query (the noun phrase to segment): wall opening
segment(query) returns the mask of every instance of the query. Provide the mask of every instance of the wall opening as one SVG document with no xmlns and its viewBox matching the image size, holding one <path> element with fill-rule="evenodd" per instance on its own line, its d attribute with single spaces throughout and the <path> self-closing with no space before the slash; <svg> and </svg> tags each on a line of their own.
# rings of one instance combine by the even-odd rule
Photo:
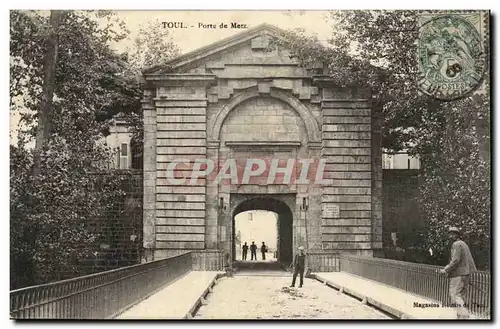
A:
<svg viewBox="0 0 500 329">
<path fill-rule="evenodd" d="M 246 240 L 249 247 L 254 240 L 257 247 L 257 262 L 263 262 L 262 255 L 260 249 L 263 241 L 268 246 L 269 252 L 267 253 L 265 262 L 276 262 L 285 267 L 291 263 L 293 256 L 293 215 L 291 210 L 284 202 L 271 198 L 262 196 L 246 200 L 240 203 L 233 212 L 233 235 L 232 239 L 233 243 L 232 249 L 233 261 L 242 262 L 242 246 Z M 251 261 L 251 253 L 249 248 L 246 261 Z M 273 257 L 269 260 L 267 257 Z"/>
<path fill-rule="evenodd" d="M 235 261 L 252 261 L 251 248 L 252 242 L 257 246 L 255 261 L 268 262 L 277 261 L 278 231 L 278 214 L 274 212 L 265 210 L 252 210 L 243 212 L 235 216 L 234 220 L 235 224 L 234 237 Z M 243 246 L 246 244 L 248 250 L 245 258 L 243 252 Z M 263 242 L 268 251 L 262 255 L 262 248 Z"/>
</svg>

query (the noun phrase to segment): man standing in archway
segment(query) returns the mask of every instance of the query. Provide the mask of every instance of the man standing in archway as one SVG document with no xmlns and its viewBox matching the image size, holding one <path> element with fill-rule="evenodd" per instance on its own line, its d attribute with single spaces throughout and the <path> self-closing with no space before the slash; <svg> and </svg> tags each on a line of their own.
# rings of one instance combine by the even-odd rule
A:
<svg viewBox="0 0 500 329">
<path fill-rule="evenodd" d="M 290 287 L 294 287 L 297 275 L 300 273 L 300 282 L 299 287 L 300 289 L 303 285 L 303 279 L 305 267 L 305 259 L 304 248 L 305 247 L 301 246 L 299 248 L 299 252 L 295 257 L 293 262 L 294 270 L 293 278 L 292 283 Z"/>
<path fill-rule="evenodd" d="M 257 246 L 256 246 L 254 241 L 252 241 L 252 243 L 250 247 L 251 255 L 251 260 L 257 260 L 256 254 Z"/>
<path fill-rule="evenodd" d="M 245 242 L 242 248 L 242 260 L 246 260 L 247 258 L 248 247 L 247 242 Z"/>
</svg>

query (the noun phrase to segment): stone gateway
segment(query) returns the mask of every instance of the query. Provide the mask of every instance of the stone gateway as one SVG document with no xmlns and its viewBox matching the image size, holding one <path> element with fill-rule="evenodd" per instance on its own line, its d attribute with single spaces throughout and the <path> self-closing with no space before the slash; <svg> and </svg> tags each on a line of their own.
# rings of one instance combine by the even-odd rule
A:
<svg viewBox="0 0 500 329">
<path fill-rule="evenodd" d="M 299 246 L 304 245 L 308 252 L 348 252 L 361 255 L 372 255 L 382 248 L 382 179 L 380 138 L 377 120 L 371 109 L 371 96 L 368 90 L 337 87 L 323 72 L 323 67 L 302 68 L 291 56 L 287 49 L 269 49 L 270 39 L 281 34 L 276 27 L 264 24 L 144 71 L 145 87 L 142 101 L 144 113 L 144 221 L 143 229 L 144 260 L 157 259 L 193 250 L 222 250 L 234 256 L 234 218 L 238 213 L 250 210 L 269 210 L 278 214 L 278 260 L 288 263 Z M 251 180 L 247 183 L 228 184 L 206 177 L 180 185 L 165 179 L 167 165 L 179 159 L 193 161 L 206 158 L 216 164 L 229 159 L 278 159 L 285 161 L 292 159 L 296 163 L 303 159 L 325 160 L 324 175 L 328 181 L 327 185 L 286 183 L 278 181 Z"/>
</svg>

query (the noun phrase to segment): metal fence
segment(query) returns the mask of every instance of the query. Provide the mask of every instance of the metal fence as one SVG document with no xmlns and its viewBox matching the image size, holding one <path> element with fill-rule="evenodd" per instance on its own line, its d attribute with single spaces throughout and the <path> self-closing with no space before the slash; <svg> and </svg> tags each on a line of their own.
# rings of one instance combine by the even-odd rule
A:
<svg viewBox="0 0 500 329">
<path fill-rule="evenodd" d="M 112 317 L 128 307 L 188 272 L 192 269 L 193 257 L 191 253 L 186 253 L 177 256 L 122 268 L 47 284 L 19 289 L 10 292 L 10 313 L 12 318 L 17 319 L 103 319 Z"/>
<path fill-rule="evenodd" d="M 347 255 L 343 254 L 339 256 L 339 270 L 392 286 L 439 302 L 447 306 L 451 301 L 449 297 L 448 289 L 449 279 L 438 272 L 442 267 L 424 264 L 412 263 L 387 259 Z M 467 306 L 471 312 L 481 317 L 490 317 L 491 294 L 490 277 L 489 272 L 478 271 L 470 274 L 470 283 L 466 295 L 466 302 Z"/>
</svg>

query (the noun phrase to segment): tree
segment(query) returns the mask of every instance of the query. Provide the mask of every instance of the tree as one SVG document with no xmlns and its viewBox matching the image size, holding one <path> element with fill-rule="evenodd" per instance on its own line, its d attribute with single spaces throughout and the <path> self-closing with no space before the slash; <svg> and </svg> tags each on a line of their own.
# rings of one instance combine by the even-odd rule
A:
<svg viewBox="0 0 500 329">
<path fill-rule="evenodd" d="M 145 24 L 141 24 L 137 35 L 134 40 L 134 46 L 129 51 L 129 62 L 133 69 L 139 72 L 144 69 L 151 66 L 160 65 L 167 61 L 180 55 L 180 49 L 175 45 L 168 29 L 162 27 L 162 22 L 156 19 Z"/>
<path fill-rule="evenodd" d="M 36 176 L 40 173 L 40 153 L 49 135 L 51 120 L 55 70 L 57 61 L 57 53 L 59 40 L 58 35 L 58 29 L 63 12 L 55 10 L 52 10 L 50 16 L 50 32 L 47 38 L 46 53 L 44 57 L 43 69 L 44 74 L 42 98 L 40 104 L 41 109 L 38 121 L 38 127 L 36 137 L 35 152 L 35 161 L 33 175 Z"/>
<path fill-rule="evenodd" d="M 119 42 L 128 36 L 129 32 L 123 22 L 109 11 L 67 11 L 61 19 L 57 29 L 51 28 L 49 17 L 37 11 L 11 11 L 11 28 L 10 53 L 11 65 L 10 88 L 11 110 L 21 114 L 21 128 L 18 132 L 18 145 L 11 147 L 11 288 L 42 283 L 76 275 L 79 261 L 89 257 L 102 232 L 96 231 L 94 226 L 96 220 L 104 220 L 118 208 L 125 194 L 127 176 L 106 169 L 114 153 L 104 143 L 104 138 L 109 132 L 111 118 L 120 113 L 130 118 L 136 144 L 142 145 L 142 117 L 140 102 L 142 94 L 140 68 L 150 62 L 169 58 L 179 53 L 165 30 L 153 29 L 153 25 L 141 28 L 138 39 L 129 54 L 116 54 L 110 47 L 111 42 Z M 51 125 L 42 125 L 47 128 L 40 154 L 40 168 L 37 175 L 31 175 L 35 154 L 29 146 L 36 136 L 39 114 L 41 109 L 44 81 L 44 58 L 51 56 L 46 40 L 55 35 L 59 38 L 57 43 L 58 53 L 53 80 L 53 103 L 51 107 Z"/>
<path fill-rule="evenodd" d="M 148 67 L 156 65 L 160 65 L 167 61 L 176 57 L 180 54 L 179 48 L 175 45 L 168 29 L 163 28 L 160 21 L 156 19 L 140 26 L 138 33 L 134 40 L 134 44 L 132 48 L 128 50 L 127 55 L 129 66 L 125 81 L 134 88 L 133 94 L 137 102 L 131 110 L 121 108 L 119 112 L 123 113 L 131 132 L 132 136 L 131 140 L 133 153 L 136 162 L 142 165 L 143 145 L 143 122 L 142 111 L 140 105 L 140 101 L 142 94 L 140 83 L 142 79 L 142 70 Z"/>
<path fill-rule="evenodd" d="M 447 262 L 446 257 L 449 251 L 449 242 L 444 239 L 447 235 L 447 227 L 456 226 L 460 228 L 466 241 L 471 248 L 478 267 L 484 269 L 490 267 L 491 205 L 491 187 L 490 183 L 491 169 L 489 153 L 483 149 L 489 145 L 489 131 L 479 127 L 479 125 L 489 126 L 489 112 L 488 97 L 484 95 L 476 95 L 454 102 L 445 103 L 442 107 L 446 120 L 442 122 L 433 129 L 431 127 L 421 132 L 427 136 L 418 147 L 422 154 L 422 162 L 425 166 L 421 176 L 421 191 L 422 196 L 421 205 L 429 221 L 429 229 L 427 237 L 426 246 L 435 250 L 442 262 Z"/>
<path fill-rule="evenodd" d="M 324 62 L 324 73 L 330 75 L 339 86 L 366 86 L 371 88 L 374 100 L 373 111 L 382 116 L 383 147 L 393 151 L 407 149 L 412 154 L 419 154 L 424 165 L 422 171 L 422 197 L 419 202 L 429 223 L 429 232 L 422 232 L 423 242 L 414 247 L 425 251 L 431 247 L 438 252 L 438 258 L 444 259 L 447 245 L 445 229 L 450 224 L 459 226 L 465 231 L 473 245 L 473 252 L 479 256 L 489 245 L 490 198 L 489 121 L 489 94 L 480 92 L 462 99 L 446 102 L 438 101 L 419 92 L 415 80 L 417 76 L 416 45 L 418 38 L 417 11 L 335 11 L 330 13 L 329 19 L 334 27 L 331 38 L 325 46 L 316 37 L 305 35 L 303 31 L 287 31 L 274 43 L 278 47 L 288 47 L 303 66 L 312 67 Z M 480 90 L 490 90 L 486 83 Z"/>
<path fill-rule="evenodd" d="M 46 40 L 52 31 L 47 17 L 36 11 L 11 11 L 11 38 L 10 45 L 11 67 L 11 111 L 20 111 L 23 129 L 18 132 L 18 146 L 11 148 L 11 257 L 11 287 L 37 284 L 74 275 L 79 260 L 87 257 L 97 236 L 90 226 L 93 219 L 104 218 L 106 214 L 124 192 L 119 187 L 120 179 L 105 171 L 110 158 L 110 150 L 103 142 L 103 132 L 107 127 L 107 122 L 98 120 L 98 114 L 113 105 L 114 100 L 122 98 L 121 90 L 117 89 L 117 76 L 125 62 L 112 52 L 108 44 L 112 40 L 120 40 L 126 36 L 122 25 L 114 21 L 114 16 L 108 12 L 68 12 L 62 17 L 56 32 L 59 36 L 58 53 L 53 85 L 54 93 L 50 127 L 39 153 L 40 161 L 39 173 L 31 175 L 34 164 L 34 151 L 26 145 L 35 138 L 42 99 L 44 58 L 47 53 Z M 99 19 L 109 22 L 103 25 L 98 24 Z"/>
</svg>

